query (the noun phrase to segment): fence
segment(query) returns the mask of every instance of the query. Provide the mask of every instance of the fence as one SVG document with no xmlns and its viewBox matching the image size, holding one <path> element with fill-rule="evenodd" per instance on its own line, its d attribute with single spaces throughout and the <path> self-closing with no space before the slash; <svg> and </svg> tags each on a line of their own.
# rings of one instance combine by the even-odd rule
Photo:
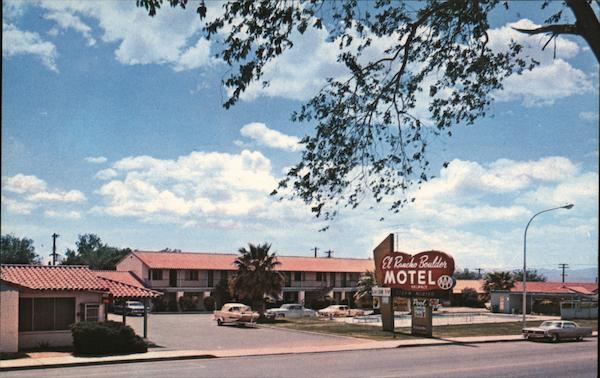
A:
<svg viewBox="0 0 600 378">
<path fill-rule="evenodd" d="M 598 319 L 598 301 L 588 301 L 574 300 L 572 301 L 564 301 L 560 303 L 560 310 L 562 319 Z"/>
</svg>

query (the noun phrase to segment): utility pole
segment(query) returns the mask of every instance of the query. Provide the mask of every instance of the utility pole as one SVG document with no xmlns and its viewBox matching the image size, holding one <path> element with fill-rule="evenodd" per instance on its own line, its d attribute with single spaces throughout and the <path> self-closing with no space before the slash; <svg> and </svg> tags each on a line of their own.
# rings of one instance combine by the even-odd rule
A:
<svg viewBox="0 0 600 378">
<path fill-rule="evenodd" d="M 314 257 L 317 258 L 317 254 L 318 248 L 316 247 L 313 248 L 314 252 Z"/>
<path fill-rule="evenodd" d="M 563 269 L 562 270 L 562 281 L 564 284 L 565 280 L 565 276 L 569 274 L 566 274 L 564 269 L 569 268 L 568 264 L 562 263 L 557 265 L 559 265 L 559 268 Z"/>
<path fill-rule="evenodd" d="M 53 247 L 51 257 L 52 255 L 52 265 L 55 266 L 56 264 L 56 255 L 57 257 L 56 248 L 56 238 L 60 236 L 59 235 L 55 233 L 52 234 L 53 242 Z"/>
<path fill-rule="evenodd" d="M 327 254 L 327 258 L 331 258 L 331 256 L 334 252 L 335 251 L 329 250 L 324 252 Z"/>
<path fill-rule="evenodd" d="M 484 269 L 480 268 L 475 269 L 478 271 L 478 279 L 482 278 L 481 277 L 481 271 Z"/>
</svg>

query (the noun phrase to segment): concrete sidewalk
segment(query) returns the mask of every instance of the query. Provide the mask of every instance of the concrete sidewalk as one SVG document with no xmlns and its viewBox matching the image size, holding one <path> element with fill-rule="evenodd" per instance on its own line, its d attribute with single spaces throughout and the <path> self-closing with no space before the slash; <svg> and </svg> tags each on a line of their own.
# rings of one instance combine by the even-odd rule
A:
<svg viewBox="0 0 600 378">
<path fill-rule="evenodd" d="M 277 348 L 214 350 L 188 350 L 166 351 L 151 351 L 141 354 L 124 355 L 100 357 L 77 357 L 70 355 L 56 357 L 26 358 L 0 361 L 0 371 L 55 368 L 60 367 L 143 362 L 177 360 L 183 360 L 253 356 L 311 353 L 338 352 L 345 351 L 386 349 L 429 346 L 484 343 L 525 341 L 520 335 L 507 335 L 505 336 L 492 336 L 460 337 L 440 339 L 431 338 L 397 341 L 375 341 L 359 344 L 312 346 Z M 597 337 L 598 333 L 594 332 L 592 337 Z"/>
</svg>

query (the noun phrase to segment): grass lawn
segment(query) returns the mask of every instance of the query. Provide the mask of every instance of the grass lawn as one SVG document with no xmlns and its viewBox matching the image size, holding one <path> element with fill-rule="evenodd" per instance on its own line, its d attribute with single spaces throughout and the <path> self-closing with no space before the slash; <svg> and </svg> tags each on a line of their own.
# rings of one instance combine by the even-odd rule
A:
<svg viewBox="0 0 600 378">
<path fill-rule="evenodd" d="M 396 328 L 395 334 L 382 331 L 381 327 L 356 324 L 351 324 L 323 319 L 301 319 L 297 320 L 284 320 L 276 321 L 270 324 L 279 327 L 300 330 L 379 340 L 404 340 L 418 338 L 410 335 L 410 328 Z M 516 335 L 521 334 L 522 322 L 509 322 L 507 323 L 494 323 L 455 325 L 433 326 L 433 336 L 437 338 L 473 336 Z M 585 327 L 591 327 L 594 331 L 598 330 L 598 320 L 575 320 L 579 325 Z M 527 326 L 538 326 L 542 321 L 536 321 L 534 322 L 527 322 Z"/>
</svg>

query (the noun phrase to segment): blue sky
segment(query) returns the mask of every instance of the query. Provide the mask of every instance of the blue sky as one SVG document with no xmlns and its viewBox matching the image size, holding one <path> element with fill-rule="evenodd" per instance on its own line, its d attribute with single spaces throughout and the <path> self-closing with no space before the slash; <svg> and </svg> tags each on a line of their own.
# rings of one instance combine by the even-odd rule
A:
<svg viewBox="0 0 600 378">
<path fill-rule="evenodd" d="M 274 202 L 268 195 L 287 168 L 299 160 L 298 139 L 311 131 L 313 125 L 292 123 L 289 116 L 320 87 L 326 77 L 343 75 L 343 69 L 335 63 L 335 49 L 325 41 L 325 31 L 309 31 L 294 47 L 265 69 L 270 87 L 251 86 L 237 105 L 226 111 L 221 105 L 228 94 L 219 82 L 229 68 L 214 58 L 215 46 L 199 37 L 201 25 L 194 10 L 164 9 L 153 19 L 131 2 L 3 2 L 2 157 L 2 232 L 33 238 L 39 254 L 49 254 L 52 233 L 57 232 L 59 252 L 74 245 L 78 234 L 95 233 L 111 245 L 149 250 L 171 247 L 189 251 L 232 252 L 249 242 L 272 242 L 274 250 L 287 255 L 310 255 L 312 247 L 334 250 L 337 257 L 369 257 L 374 246 L 389 232 L 397 233 L 400 250 L 413 253 L 434 248 L 453 254 L 459 267 L 495 269 L 519 267 L 522 263 L 522 238 L 525 225 L 534 212 L 572 202 L 576 208 L 553 212 L 536 218 L 528 237 L 528 262 L 531 267 L 552 268 L 567 262 L 572 267 L 588 268 L 598 264 L 598 64 L 582 38 L 558 37 L 555 58 L 552 47 L 541 52 L 545 37 L 527 37 L 514 32 L 509 25 L 529 26 L 542 23 L 546 15 L 535 2 L 515 3 L 509 12 L 499 12 L 492 17 L 491 46 L 500 50 L 513 38 L 526 45 L 526 51 L 542 64 L 524 75 L 510 78 L 486 117 L 472 126 L 455 128 L 453 137 L 433 139 L 430 157 L 437 177 L 416 193 L 417 201 L 394 216 L 386 211 L 385 204 L 370 210 L 368 203 L 355 210 L 342 210 L 327 232 L 317 232 L 325 224 L 313 218 L 305 205 L 293 201 Z M 219 8 L 212 2 L 209 16 Z M 442 161 L 452 161 L 444 171 Z"/>
</svg>

